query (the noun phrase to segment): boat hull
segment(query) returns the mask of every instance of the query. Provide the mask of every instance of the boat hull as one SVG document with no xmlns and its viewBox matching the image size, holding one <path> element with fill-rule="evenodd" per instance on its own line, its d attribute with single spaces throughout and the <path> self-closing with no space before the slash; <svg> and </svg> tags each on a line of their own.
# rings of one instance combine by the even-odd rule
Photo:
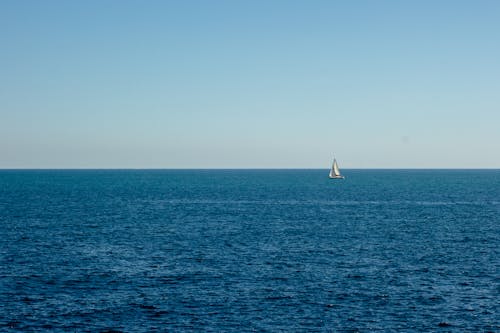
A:
<svg viewBox="0 0 500 333">
<path fill-rule="evenodd" d="M 329 176 L 330 179 L 345 179 L 345 177 L 343 176 Z"/>
</svg>

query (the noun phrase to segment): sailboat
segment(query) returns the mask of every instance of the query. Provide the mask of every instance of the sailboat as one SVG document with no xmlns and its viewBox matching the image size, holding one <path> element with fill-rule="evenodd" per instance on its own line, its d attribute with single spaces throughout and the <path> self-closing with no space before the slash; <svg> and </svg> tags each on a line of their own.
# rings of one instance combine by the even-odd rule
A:
<svg viewBox="0 0 500 333">
<path fill-rule="evenodd" d="M 334 157 L 334 159 L 331 170 L 330 169 L 329 178 L 332 179 L 344 179 L 345 177 L 341 175 L 339 169 L 336 159 Z"/>
</svg>

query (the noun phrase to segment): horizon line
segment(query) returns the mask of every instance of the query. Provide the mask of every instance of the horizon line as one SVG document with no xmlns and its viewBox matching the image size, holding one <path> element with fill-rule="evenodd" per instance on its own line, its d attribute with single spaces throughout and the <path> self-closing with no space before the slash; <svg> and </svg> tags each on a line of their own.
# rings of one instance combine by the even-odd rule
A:
<svg viewBox="0 0 500 333">
<path fill-rule="evenodd" d="M 70 168 L 62 167 L 36 167 L 4 168 L 0 167 L 0 171 L 31 170 L 35 171 L 40 170 L 98 170 L 162 170 L 239 170 L 329 170 L 330 168 L 323 167 L 323 168 L 313 167 L 309 168 L 305 167 L 292 168 L 288 167 L 183 167 L 177 168 L 165 167 L 167 168 L 159 167 L 95 167 L 68 167 Z M 471 168 L 449 167 L 348 167 L 341 170 L 500 170 L 500 167 L 475 167 Z"/>
</svg>

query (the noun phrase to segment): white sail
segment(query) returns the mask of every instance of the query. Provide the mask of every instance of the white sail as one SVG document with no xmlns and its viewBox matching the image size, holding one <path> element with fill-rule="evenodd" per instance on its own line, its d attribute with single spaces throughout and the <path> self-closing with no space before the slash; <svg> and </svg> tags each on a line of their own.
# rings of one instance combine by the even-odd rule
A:
<svg viewBox="0 0 500 333">
<path fill-rule="evenodd" d="M 334 159 L 329 175 L 329 178 L 333 178 L 342 179 L 344 178 L 340 173 L 338 165 L 335 158 Z"/>
<path fill-rule="evenodd" d="M 335 177 L 335 171 L 334 164 L 332 164 L 332 166 L 330 170 L 329 176 L 330 178 Z"/>
<path fill-rule="evenodd" d="M 335 159 L 334 160 L 333 167 L 333 171 L 335 175 L 336 176 L 340 176 L 340 172 L 338 166 L 338 165 Z"/>
</svg>

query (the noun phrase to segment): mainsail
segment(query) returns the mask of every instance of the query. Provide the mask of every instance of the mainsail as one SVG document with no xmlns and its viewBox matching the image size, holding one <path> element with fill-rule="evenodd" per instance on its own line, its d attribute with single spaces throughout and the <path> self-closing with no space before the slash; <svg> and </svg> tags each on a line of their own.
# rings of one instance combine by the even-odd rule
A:
<svg viewBox="0 0 500 333">
<path fill-rule="evenodd" d="M 329 174 L 330 179 L 331 178 L 343 178 L 345 177 L 341 176 L 338 166 L 338 165 L 335 158 L 334 159 L 333 164 Z"/>
</svg>

